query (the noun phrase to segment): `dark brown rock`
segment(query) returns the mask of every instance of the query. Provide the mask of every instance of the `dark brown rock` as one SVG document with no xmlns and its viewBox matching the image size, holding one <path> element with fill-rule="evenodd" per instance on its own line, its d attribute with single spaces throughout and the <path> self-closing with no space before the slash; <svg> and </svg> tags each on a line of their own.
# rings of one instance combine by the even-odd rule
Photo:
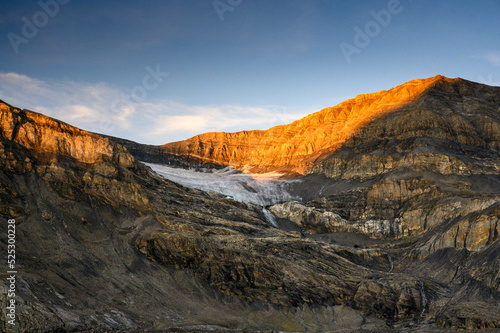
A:
<svg viewBox="0 0 500 333">
<path fill-rule="evenodd" d="M 161 150 L 114 138 L 105 138 L 33 112 L 0 103 L 0 221 L 15 217 L 18 243 L 18 321 L 20 330 L 35 331 L 185 330 L 248 330 L 327 331 L 339 329 L 383 329 L 415 326 L 422 330 L 440 326 L 453 329 L 498 328 L 500 292 L 499 198 L 500 194 L 499 121 L 500 90 L 462 80 L 438 77 L 409 83 L 386 92 L 364 95 L 269 132 L 249 132 L 207 135 Z M 179 155 L 178 166 L 194 166 L 193 162 L 227 164 L 258 171 L 279 170 L 290 174 L 314 172 L 290 186 L 290 191 L 305 198 L 303 203 L 283 203 L 268 208 L 301 232 L 289 232 L 271 227 L 263 218 L 261 207 L 229 200 L 220 195 L 188 189 L 159 177 L 133 157 L 171 160 L 168 154 Z M 333 140 L 327 133 L 348 123 L 354 130 Z M 273 132 L 279 145 L 266 143 L 265 134 Z M 2 281 L 0 298 L 6 302 L 6 281 Z M 260 158 L 248 153 L 260 143 Z M 1 252 L 6 250 L 6 235 L 0 237 Z"/>
</svg>

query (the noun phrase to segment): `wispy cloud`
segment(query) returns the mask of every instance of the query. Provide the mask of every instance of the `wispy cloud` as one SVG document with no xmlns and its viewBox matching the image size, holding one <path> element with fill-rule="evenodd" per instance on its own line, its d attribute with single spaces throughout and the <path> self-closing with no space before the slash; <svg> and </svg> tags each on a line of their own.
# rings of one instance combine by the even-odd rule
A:
<svg viewBox="0 0 500 333">
<path fill-rule="evenodd" d="M 480 59 L 487 61 L 489 63 L 494 66 L 500 66 L 500 52 L 491 51 L 493 52 L 489 52 L 482 54 L 478 55 L 474 55 L 473 58 Z"/>
<path fill-rule="evenodd" d="M 169 101 L 164 101 L 163 103 L 149 104 L 143 105 L 148 110 L 143 114 L 150 122 L 155 124 L 154 128 L 143 136 L 146 137 L 156 137 L 168 134 L 182 137 L 191 136 L 205 132 L 220 131 L 227 131 L 261 129 L 266 129 L 275 126 L 291 122 L 305 115 L 306 114 L 288 113 L 286 108 L 277 106 L 257 107 L 229 105 L 215 106 L 195 106 L 185 105 Z"/>
<path fill-rule="evenodd" d="M 87 130 L 126 138 L 145 143 L 160 144 L 183 139 L 205 132 L 216 131 L 230 131 L 258 129 L 264 129 L 296 120 L 310 112 L 302 112 L 277 106 L 201 105 L 187 105 L 168 100 L 141 101 L 137 103 L 121 104 L 113 107 L 113 102 L 121 99 L 125 92 L 118 88 L 102 83 L 91 84 L 65 81 L 40 80 L 16 73 L 0 73 L 0 99 L 15 106 L 39 112 Z M 103 127 L 103 121 L 112 125 Z"/>
<path fill-rule="evenodd" d="M 0 98 L 13 105 L 39 112 L 89 130 L 97 130 L 95 124 L 104 118 L 116 123 L 118 127 L 125 128 L 130 127 L 130 110 L 123 109 L 118 112 L 111 112 L 110 105 L 112 101 L 120 98 L 122 92 L 103 83 L 91 84 L 78 83 L 70 81 L 40 80 L 16 73 L 0 73 Z"/>
</svg>

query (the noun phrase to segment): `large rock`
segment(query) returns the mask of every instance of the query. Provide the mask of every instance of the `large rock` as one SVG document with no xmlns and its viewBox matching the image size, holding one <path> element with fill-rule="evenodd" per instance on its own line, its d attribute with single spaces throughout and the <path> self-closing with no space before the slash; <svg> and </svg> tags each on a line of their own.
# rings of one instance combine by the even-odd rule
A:
<svg viewBox="0 0 500 333">
<path fill-rule="evenodd" d="M 348 232 L 362 233 L 375 238 L 394 237 L 400 237 L 404 234 L 402 228 L 402 223 L 398 220 L 393 219 L 391 220 L 361 220 L 351 221 L 344 219 L 339 215 L 330 211 L 326 211 L 322 209 L 309 206 L 296 202 L 285 202 L 285 203 L 273 205 L 268 209 L 280 218 L 287 219 L 297 224 L 305 232 L 318 234 L 323 233 Z"/>
</svg>

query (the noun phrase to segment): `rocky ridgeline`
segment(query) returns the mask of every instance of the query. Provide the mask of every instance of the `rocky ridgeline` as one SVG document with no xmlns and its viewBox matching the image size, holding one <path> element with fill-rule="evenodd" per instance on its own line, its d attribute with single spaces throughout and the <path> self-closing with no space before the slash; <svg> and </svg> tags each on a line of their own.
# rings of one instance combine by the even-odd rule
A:
<svg viewBox="0 0 500 333">
<path fill-rule="evenodd" d="M 133 180 L 132 174 L 146 175 L 146 171 L 143 165 L 137 162 L 134 157 L 127 152 L 125 148 L 98 135 L 81 130 L 62 122 L 31 111 L 21 110 L 0 102 L 0 132 L 2 140 L 0 142 L 0 166 L 3 171 L 18 175 L 40 177 L 57 187 L 58 191 L 65 196 L 74 200 L 80 199 L 81 192 L 90 192 L 101 191 L 101 197 L 106 199 L 110 202 L 124 204 L 138 208 L 148 205 L 148 200 Z M 11 206 L 12 198 L 10 194 L 11 190 L 6 187 L 6 196 L 1 199 L 0 210 L 6 212 L 17 208 L 26 211 L 28 207 L 22 208 L 17 205 Z M 81 186 L 77 193 L 71 188 L 72 184 Z M 88 199 L 83 196 L 82 200 Z"/>
<path fill-rule="evenodd" d="M 0 101 L 0 130 L 3 138 L 13 143 L 18 144 L 32 151 L 39 160 L 49 161 L 50 159 L 60 157 L 72 159 L 77 162 L 87 164 L 94 164 L 106 161 L 112 161 L 124 167 L 131 167 L 135 162 L 134 158 L 125 151 L 122 146 L 117 145 L 102 136 L 90 133 L 76 128 L 65 123 L 34 112 L 14 108 Z"/>
<path fill-rule="evenodd" d="M 500 150 L 500 88 L 486 86 L 462 80 L 452 82 L 442 81 L 434 85 L 414 102 L 384 117 L 374 120 L 346 142 L 341 148 L 314 168 L 312 172 L 324 175 L 330 179 L 329 187 L 348 182 L 356 185 L 329 196 L 307 202 L 309 209 L 321 209 L 327 213 L 336 213 L 344 218 L 344 229 L 357 229 L 373 237 L 399 238 L 420 235 L 442 225 L 446 221 L 451 221 L 441 241 L 436 241 L 429 248 L 435 250 L 451 246 L 478 251 L 498 238 L 498 215 L 493 213 L 500 200 Z M 284 217 L 292 212 L 276 208 L 278 215 Z M 456 228 L 461 230 L 462 236 L 457 236 Z M 469 214 L 473 214 L 477 218 L 471 219 Z"/>
<path fill-rule="evenodd" d="M 499 118 L 500 89 L 462 80 L 437 77 L 411 82 L 388 91 L 365 95 L 272 130 L 277 138 L 273 146 L 265 137 L 267 131 L 203 135 L 188 141 L 160 147 L 139 145 L 130 141 L 92 134 L 36 113 L 0 104 L 0 220 L 15 218 L 19 245 L 18 318 L 20 331 L 95 330 L 244 330 L 329 331 L 336 330 L 406 328 L 432 329 L 438 326 L 457 329 L 500 328 L 500 240 Z M 269 207 L 282 229 L 269 226 L 260 207 L 227 199 L 223 196 L 186 188 L 159 177 L 135 158 L 166 164 L 175 160 L 183 168 L 206 162 L 258 169 L 310 174 L 289 186 L 290 193 L 304 198 L 303 202 L 286 202 Z M 355 130 L 332 138 L 332 133 L 348 124 Z M 260 161 L 249 153 L 261 142 Z M 226 140 L 235 138 L 248 138 L 231 147 Z M 7 243 L 3 235 L 0 242 L 3 252 Z M 2 301 L 6 298 L 5 285 L 2 281 Z M 292 143 L 289 149 L 280 140 Z"/>
<path fill-rule="evenodd" d="M 420 281 L 407 274 L 390 275 L 383 271 L 369 269 L 346 259 L 345 249 L 303 238 L 297 232 L 287 232 L 271 227 L 263 218 L 260 207 L 228 200 L 222 196 L 185 188 L 159 177 L 129 155 L 125 148 L 107 139 L 33 112 L 17 109 L 2 102 L 0 120 L 1 165 L 0 174 L 0 214 L 3 221 L 14 218 L 16 222 L 18 275 L 16 297 L 17 331 L 87 331 L 166 329 L 178 327 L 190 329 L 255 329 L 325 330 L 331 327 L 357 328 L 364 327 L 387 327 L 386 321 L 417 319 L 425 305 L 419 293 Z M 2 280 L 0 300 L 7 302 L 7 285 Z M 2 251 L 6 251 L 7 237 L 3 233 L 0 242 Z M 2 316 L 0 327 L 7 329 L 6 317 Z"/>
<path fill-rule="evenodd" d="M 405 168 L 412 171 L 429 171 L 447 175 L 498 174 L 500 167 L 498 159 L 498 151 L 500 147 L 500 123 L 498 109 L 500 88 L 486 86 L 463 80 L 457 80 L 452 83 L 444 81 L 435 84 L 414 102 L 384 117 L 373 121 L 362 129 L 354 136 L 345 142 L 342 148 L 314 167 L 314 172 L 323 173 L 332 179 L 363 179 Z"/>
<path fill-rule="evenodd" d="M 427 89 L 440 82 L 450 83 L 456 81 L 440 76 L 434 78 L 414 80 L 387 91 L 361 95 L 333 107 L 326 108 L 287 125 L 277 126 L 265 131 L 245 131 L 233 133 L 208 133 L 199 135 L 187 140 L 167 144 L 160 147 L 163 153 L 193 161 L 225 165 L 229 165 L 238 170 L 254 173 L 276 171 L 292 175 L 308 173 L 317 164 L 332 153 L 337 150 L 350 138 L 366 125 L 375 119 L 391 113 L 411 103 L 422 95 Z"/>
</svg>

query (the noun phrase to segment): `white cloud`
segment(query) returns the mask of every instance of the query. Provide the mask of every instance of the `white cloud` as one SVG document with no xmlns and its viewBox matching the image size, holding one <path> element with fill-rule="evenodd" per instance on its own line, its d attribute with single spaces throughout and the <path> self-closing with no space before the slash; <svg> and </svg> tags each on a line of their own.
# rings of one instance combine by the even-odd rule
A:
<svg viewBox="0 0 500 333">
<path fill-rule="evenodd" d="M 154 136 L 163 135 L 169 133 L 176 132 L 180 134 L 185 133 L 201 133 L 206 127 L 206 120 L 203 116 L 199 115 L 174 115 L 172 116 L 160 116 L 154 129 L 154 130 L 147 134 L 149 136 Z"/>
<path fill-rule="evenodd" d="M 181 104 L 170 101 L 163 101 L 165 102 L 154 104 L 144 104 L 143 106 L 146 111 L 142 115 L 155 125 L 151 127 L 151 131 L 144 133 L 143 137 L 149 141 L 153 138 L 159 137 L 172 136 L 178 139 L 184 139 L 201 133 L 222 131 L 231 132 L 239 130 L 266 129 L 275 126 L 291 122 L 304 116 L 306 114 L 288 113 L 286 108 L 276 106 L 260 107 L 248 107 L 232 105 L 212 106 L 193 106 Z"/>
<path fill-rule="evenodd" d="M 112 113 L 110 107 L 112 101 L 120 97 L 121 92 L 102 83 L 94 84 L 85 84 L 68 81 L 43 81 L 15 73 L 0 73 L 0 98 L 15 106 L 39 112 L 89 130 L 97 130 L 93 125 L 103 118 L 108 118 L 123 125 L 127 120 L 127 110 L 124 109 L 117 113 Z"/>
<path fill-rule="evenodd" d="M 500 66 L 500 52 L 489 52 L 482 54 L 473 56 L 473 58 L 480 59 L 487 61 L 489 63 L 494 66 Z"/>
<path fill-rule="evenodd" d="M 278 125 L 288 123 L 305 116 L 306 112 L 298 112 L 279 106 L 266 106 L 262 107 L 229 105 L 217 105 L 197 106 L 181 104 L 170 100 L 143 101 L 126 103 L 122 97 L 128 93 L 104 83 L 88 84 L 66 81 L 46 81 L 35 79 L 18 73 L 0 73 L 0 99 L 14 106 L 40 112 L 86 130 L 125 138 L 144 143 L 159 144 L 180 140 L 205 132 L 218 131 L 225 131 L 229 132 L 241 130 L 265 129 Z"/>
</svg>

